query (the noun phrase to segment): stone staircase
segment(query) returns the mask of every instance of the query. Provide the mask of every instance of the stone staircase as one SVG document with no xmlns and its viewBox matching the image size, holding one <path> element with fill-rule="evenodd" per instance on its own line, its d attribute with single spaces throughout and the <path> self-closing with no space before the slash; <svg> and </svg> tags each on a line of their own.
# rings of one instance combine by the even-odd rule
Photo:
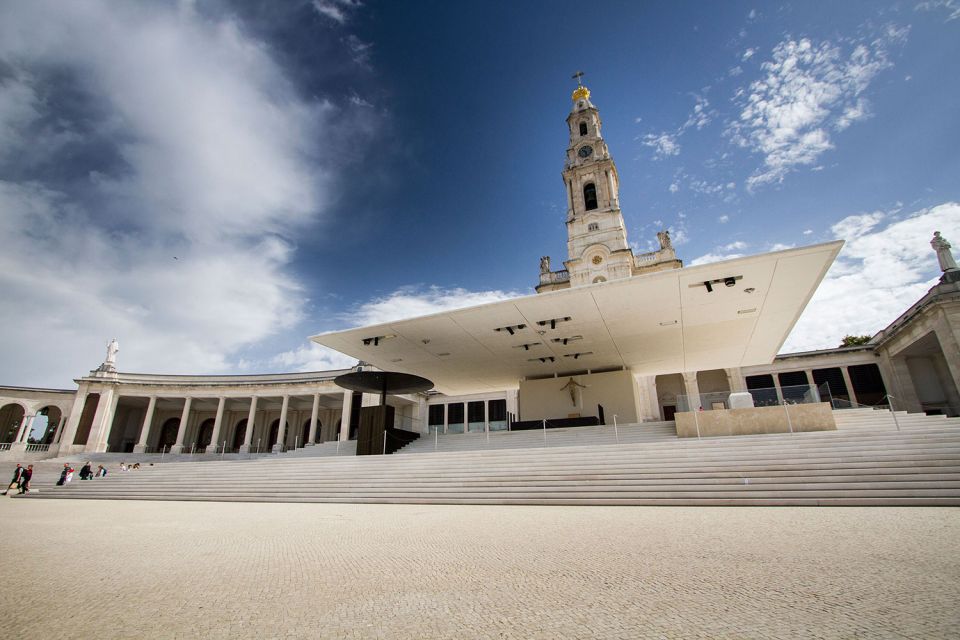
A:
<svg viewBox="0 0 960 640">
<path fill-rule="evenodd" d="M 547 447 L 519 446 L 532 432 L 491 435 L 503 448 L 473 449 L 477 435 L 451 436 L 447 447 L 462 446 L 462 450 L 429 451 L 430 437 L 400 455 L 365 457 L 293 454 L 246 460 L 165 464 L 62 487 L 41 487 L 26 499 L 65 498 L 100 499 L 280 502 L 595 505 L 960 505 L 960 429 L 953 420 L 937 421 L 935 426 L 917 424 L 898 431 L 881 428 L 697 439 L 670 438 L 667 424 L 643 432 L 644 424 L 631 435 L 648 440 L 615 444 L 590 442 L 591 438 L 606 437 L 602 427 L 592 435 L 547 433 Z M 625 425 L 621 438 L 630 437 L 631 429 Z M 549 445 L 553 434 L 557 446 Z"/>
<path fill-rule="evenodd" d="M 951 418 L 941 415 L 928 415 L 921 413 L 908 413 L 904 411 L 891 412 L 886 409 L 859 408 L 833 410 L 833 414 L 838 430 L 871 430 L 882 429 L 886 430 L 909 429 L 916 427 L 943 427 L 952 426 L 960 429 L 960 418 Z"/>
</svg>

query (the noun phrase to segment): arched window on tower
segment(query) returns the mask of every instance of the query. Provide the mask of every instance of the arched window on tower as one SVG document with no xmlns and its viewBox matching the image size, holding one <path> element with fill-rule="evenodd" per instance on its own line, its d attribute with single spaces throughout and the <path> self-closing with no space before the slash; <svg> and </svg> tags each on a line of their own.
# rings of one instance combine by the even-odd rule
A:
<svg viewBox="0 0 960 640">
<path fill-rule="evenodd" d="M 591 232 L 595 231 L 599 231 L 599 224 L 594 222 L 595 223 L 590 223 L 588 226 L 588 231 Z"/>
<path fill-rule="evenodd" d="M 596 188 L 593 183 L 587 183 L 583 189 L 583 195 L 586 210 L 590 210 L 597 209 L 598 207 Z"/>
<path fill-rule="evenodd" d="M 587 135 L 588 131 L 587 124 L 584 122 L 580 122 L 579 125 L 579 132 L 581 136 Z"/>
</svg>

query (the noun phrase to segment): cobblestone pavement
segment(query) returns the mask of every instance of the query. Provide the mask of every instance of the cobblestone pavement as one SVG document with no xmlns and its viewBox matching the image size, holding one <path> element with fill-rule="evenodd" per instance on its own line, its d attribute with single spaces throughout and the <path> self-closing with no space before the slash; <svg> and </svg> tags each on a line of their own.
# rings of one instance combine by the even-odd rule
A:
<svg viewBox="0 0 960 640">
<path fill-rule="evenodd" d="M 0 583 L 6 588 L 0 609 L 0 638 L 626 638 L 956 638 L 960 627 L 960 508 L 693 508 L 418 506 L 1 500 L 0 505 Z"/>
</svg>

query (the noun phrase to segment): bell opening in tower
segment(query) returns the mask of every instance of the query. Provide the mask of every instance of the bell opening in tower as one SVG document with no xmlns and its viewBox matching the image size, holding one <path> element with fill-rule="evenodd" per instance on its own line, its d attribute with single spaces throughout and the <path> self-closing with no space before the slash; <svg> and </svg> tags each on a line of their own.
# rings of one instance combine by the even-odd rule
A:
<svg viewBox="0 0 960 640">
<path fill-rule="evenodd" d="M 587 210 L 593 210 L 598 208 L 598 203 L 597 199 L 596 188 L 593 183 L 587 183 L 584 187 L 583 192 L 585 208 Z"/>
</svg>

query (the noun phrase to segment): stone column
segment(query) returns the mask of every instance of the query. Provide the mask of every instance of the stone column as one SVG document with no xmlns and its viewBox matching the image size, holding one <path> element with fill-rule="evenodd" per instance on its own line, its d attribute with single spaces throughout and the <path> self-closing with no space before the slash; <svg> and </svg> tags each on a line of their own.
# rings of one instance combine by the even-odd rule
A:
<svg viewBox="0 0 960 640">
<path fill-rule="evenodd" d="M 685 388 L 687 396 L 688 411 L 699 411 L 701 407 L 700 392 L 697 377 L 697 372 L 685 372 L 682 374 L 685 384 Z"/>
<path fill-rule="evenodd" d="M 283 452 L 286 436 L 286 424 L 289 402 L 289 395 L 284 395 L 282 398 L 282 404 L 279 419 L 277 441 L 272 447 L 273 452 Z"/>
<path fill-rule="evenodd" d="M 851 404 L 854 408 L 858 403 L 856 396 L 847 366 L 840 367 L 843 378 Z"/>
<path fill-rule="evenodd" d="M 243 445 L 240 448 L 239 453 L 249 453 L 253 435 L 256 409 L 258 397 L 256 396 L 252 396 L 245 432 Z"/>
<path fill-rule="evenodd" d="M 13 441 L 15 443 L 21 443 L 24 439 L 25 434 L 29 432 L 28 429 L 28 424 L 30 424 L 33 417 L 32 415 L 29 415 L 25 412 L 23 417 L 21 421 Z"/>
<path fill-rule="evenodd" d="M 317 422 L 319 409 L 319 393 L 315 393 L 313 397 L 308 438 L 308 442 L 304 443 L 304 446 L 313 446 L 316 441 Z"/>
<path fill-rule="evenodd" d="M 489 433 L 490 429 L 489 410 L 489 400 L 484 400 L 484 405 L 485 427 L 485 433 Z"/>
<path fill-rule="evenodd" d="M 59 453 L 71 453 L 71 449 L 74 445 L 74 441 L 81 417 L 87 398 L 89 389 L 86 384 L 81 384 L 76 393 L 68 419 L 62 432 L 60 438 Z"/>
<path fill-rule="evenodd" d="M 144 453 L 147 448 L 150 429 L 155 411 L 157 397 L 152 395 L 149 399 L 141 430 L 139 443 L 134 448 L 134 453 Z"/>
<path fill-rule="evenodd" d="M 341 427 L 339 437 L 340 441 L 349 441 L 350 423 L 352 412 L 352 404 L 353 392 L 349 390 L 345 390 L 343 398 L 343 407 L 341 415 Z"/>
<path fill-rule="evenodd" d="M 724 370 L 726 374 L 729 389 L 731 393 L 737 393 L 746 391 L 745 381 L 740 368 L 736 367 L 737 368 L 729 368 Z"/>
<path fill-rule="evenodd" d="M 111 386 L 100 391 L 100 397 L 92 423 L 85 449 L 88 452 L 105 452 L 111 426 L 118 398 L 116 391 Z"/>
<path fill-rule="evenodd" d="M 219 400 L 212 433 L 210 441 L 207 446 L 207 453 L 215 453 L 218 446 L 218 441 L 222 427 L 225 404 L 225 397 L 221 396 Z M 210 447 L 213 447 L 213 451 L 210 451 Z"/>
<path fill-rule="evenodd" d="M 192 397 L 186 396 L 183 409 L 178 427 L 177 439 L 175 443 L 171 448 L 169 452 L 171 454 L 180 454 L 183 449 L 183 443 L 188 427 L 189 414 L 192 401 Z"/>
<path fill-rule="evenodd" d="M 61 412 L 61 417 L 56 429 L 52 442 L 55 444 L 59 443 L 62 434 L 63 428 L 66 422 L 66 415 Z"/>
</svg>

